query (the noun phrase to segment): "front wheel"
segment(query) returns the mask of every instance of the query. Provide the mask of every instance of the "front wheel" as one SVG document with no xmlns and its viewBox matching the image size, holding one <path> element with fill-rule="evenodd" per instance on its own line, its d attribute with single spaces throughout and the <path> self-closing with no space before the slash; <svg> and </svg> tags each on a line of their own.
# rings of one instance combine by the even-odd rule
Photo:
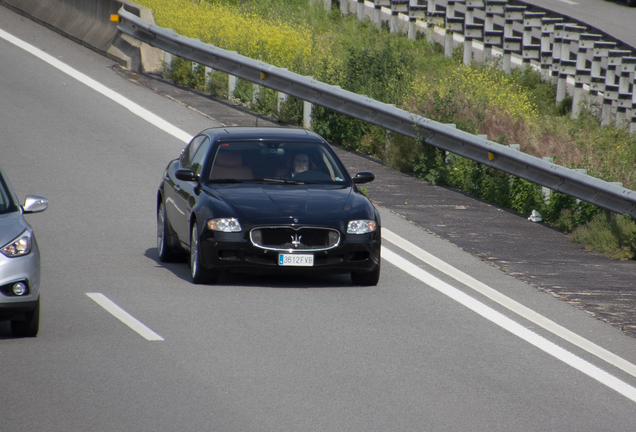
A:
<svg viewBox="0 0 636 432">
<path fill-rule="evenodd" d="M 196 284 L 215 284 L 218 280 L 219 274 L 218 272 L 205 269 L 201 264 L 201 258 L 197 223 L 195 222 L 193 225 L 191 232 L 190 247 L 190 265 L 192 281 Z"/>
<path fill-rule="evenodd" d="M 351 274 L 352 284 L 362 286 L 375 286 L 379 283 L 380 271 L 381 267 L 379 261 L 377 268 L 371 272 L 365 273 L 360 273 L 352 272 Z"/>
<path fill-rule="evenodd" d="M 38 334 L 39 328 L 40 302 L 39 298 L 38 298 L 35 309 L 30 312 L 25 314 L 25 320 L 21 321 L 11 321 L 11 331 L 13 336 L 20 337 L 34 337 Z"/>
</svg>

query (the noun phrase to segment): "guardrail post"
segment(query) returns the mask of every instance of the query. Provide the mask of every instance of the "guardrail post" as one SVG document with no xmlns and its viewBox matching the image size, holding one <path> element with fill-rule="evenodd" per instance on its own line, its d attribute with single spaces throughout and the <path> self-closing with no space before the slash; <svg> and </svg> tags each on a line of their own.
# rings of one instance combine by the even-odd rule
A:
<svg viewBox="0 0 636 432">
<path fill-rule="evenodd" d="M 619 97 L 619 87 L 616 83 L 617 73 L 617 69 L 620 75 L 620 67 L 622 57 L 630 54 L 630 51 L 620 50 L 609 50 L 607 58 L 608 63 L 605 75 L 605 88 L 602 113 L 601 114 L 603 127 L 604 126 L 611 124 L 612 111 L 616 108 Z"/>
<path fill-rule="evenodd" d="M 408 37 L 409 39 L 414 40 L 416 39 L 417 31 L 417 20 L 426 20 L 426 13 L 428 6 L 428 0 L 411 0 L 409 4 L 408 13 L 409 18 Z"/>
<path fill-rule="evenodd" d="M 363 21 L 365 18 L 365 0 L 357 0 L 357 16 L 358 20 Z"/>
<path fill-rule="evenodd" d="M 169 51 L 164 51 L 164 63 L 171 67 L 172 66 L 173 58 L 173 54 L 168 52 Z"/>
<path fill-rule="evenodd" d="M 228 100 L 234 99 L 234 92 L 236 89 L 238 83 L 238 79 L 236 76 L 228 74 Z"/>
<path fill-rule="evenodd" d="M 591 72 L 590 93 L 598 98 L 598 95 L 605 92 L 605 79 L 603 66 L 606 65 L 607 58 L 609 50 L 614 48 L 616 44 L 612 42 L 599 41 L 594 43 L 593 55 Z M 602 102 L 605 106 L 605 101 L 603 98 Z M 603 111 L 602 109 L 601 118 L 603 115 Z"/>
<path fill-rule="evenodd" d="M 577 61 L 571 59 L 573 53 L 578 55 L 578 43 L 580 36 L 585 29 L 584 27 L 565 24 L 563 28 L 561 48 L 561 56 L 560 54 L 557 88 L 557 102 L 562 101 L 568 93 L 567 90 L 567 80 L 570 76 L 574 77 L 576 74 Z"/>
<path fill-rule="evenodd" d="M 322 0 L 325 10 L 331 10 L 332 6 L 332 1 L 330 0 Z M 314 2 L 315 4 L 315 0 L 313 0 Z"/>
<path fill-rule="evenodd" d="M 252 88 L 252 107 L 255 107 L 260 97 L 261 87 L 259 84 L 253 83 Z"/>
<path fill-rule="evenodd" d="M 282 92 L 278 92 L 277 97 L 277 110 L 278 114 L 280 114 L 283 103 L 284 103 L 287 101 L 288 97 L 288 95 Z"/>
<path fill-rule="evenodd" d="M 445 10 L 441 9 L 437 10 L 436 0 L 428 0 L 427 19 L 427 41 L 432 44 L 436 42 L 435 37 L 435 26 L 444 27 L 445 25 Z"/>
<path fill-rule="evenodd" d="M 390 33 L 398 33 L 400 30 L 399 13 L 408 14 L 409 10 L 409 0 L 390 0 L 391 13 L 390 24 Z"/>
<path fill-rule="evenodd" d="M 552 189 L 542 186 L 541 190 L 544 198 L 544 203 L 549 203 L 551 194 L 552 193 Z M 543 157 L 542 159 L 547 162 L 552 163 L 554 162 L 554 158 L 552 157 Z"/>
<path fill-rule="evenodd" d="M 304 101 L 303 102 L 303 127 L 307 129 L 311 129 L 312 114 L 313 106 L 310 102 Z"/>
<path fill-rule="evenodd" d="M 382 10 L 381 12 L 382 7 L 386 7 L 389 8 L 390 4 L 389 0 L 374 0 L 374 11 L 373 20 L 376 25 L 378 29 L 381 29 L 382 23 Z"/>
<path fill-rule="evenodd" d="M 484 8 L 484 0 L 466 0 L 466 10 L 464 26 L 464 49 L 463 64 L 469 64 L 472 62 L 473 54 L 473 43 L 474 39 L 483 40 L 483 34 L 484 24 L 475 22 L 474 12 L 476 9 L 480 10 Z"/>
<path fill-rule="evenodd" d="M 632 99 L 632 116 L 630 126 L 630 132 L 632 133 L 636 133 L 636 76 L 632 85 L 633 90 Z"/>
<path fill-rule="evenodd" d="M 349 0 L 340 0 L 340 10 L 343 15 L 348 15 L 350 11 L 349 10 L 350 5 L 349 4 Z"/>
<path fill-rule="evenodd" d="M 619 68 L 620 70 L 616 123 L 617 127 L 623 127 L 627 126 L 626 122 L 629 121 L 631 124 L 631 119 L 628 119 L 627 114 L 632 108 L 632 103 L 633 91 L 632 87 L 634 74 L 636 67 L 636 57 L 630 57 L 626 56 L 622 58 Z"/>
<path fill-rule="evenodd" d="M 486 0 L 485 11 L 485 15 L 483 47 L 483 63 L 488 63 L 492 57 L 492 49 L 494 46 L 503 47 L 503 31 L 499 28 L 495 30 L 494 16 L 503 16 L 505 12 L 505 7 L 507 3 L 507 0 Z"/>
<path fill-rule="evenodd" d="M 560 74 L 561 60 L 563 40 L 564 28 L 566 24 L 562 23 L 556 23 L 555 27 L 553 49 L 552 72 L 552 76 L 555 81 L 557 86 L 556 99 L 557 105 L 565 96 L 565 85 L 559 82 L 561 78 Z"/>
<path fill-rule="evenodd" d="M 210 84 L 210 82 L 212 77 L 214 73 L 214 69 L 210 68 L 212 67 L 205 66 L 205 71 L 204 69 L 205 77 L 205 83 L 206 89 Z"/>
<path fill-rule="evenodd" d="M 542 22 L 541 33 L 541 75 L 543 80 L 552 82 L 554 85 L 554 81 L 552 78 L 552 66 L 554 61 L 553 54 L 555 49 L 554 45 L 555 29 L 555 25 L 562 22 L 562 18 L 544 18 L 540 21 Z"/>
<path fill-rule="evenodd" d="M 541 40 L 532 36 L 533 29 L 541 29 L 542 25 L 542 20 L 545 16 L 545 13 L 525 12 L 524 13 L 524 18 L 523 22 L 524 26 L 522 45 L 522 52 L 523 62 L 528 63 L 532 63 L 532 61 L 538 62 L 541 57 L 540 53 L 542 47 L 540 43 L 534 43 Z"/>
<path fill-rule="evenodd" d="M 591 80 L 592 70 L 587 67 L 588 61 L 588 53 L 592 52 L 594 47 L 594 43 L 601 39 L 601 35 L 589 34 L 581 34 L 579 39 L 576 66 L 575 85 L 573 97 L 571 118 L 577 118 L 580 112 L 583 95 L 585 94 L 584 86 L 591 86 Z"/>
<path fill-rule="evenodd" d="M 504 52 L 502 68 L 504 72 L 509 73 L 511 72 L 511 58 L 513 53 L 517 54 L 521 54 L 521 48 L 522 38 L 514 35 L 515 33 L 513 27 L 514 22 L 523 22 L 523 17 L 526 7 L 524 6 L 505 6 L 505 13 L 504 38 Z"/>
<path fill-rule="evenodd" d="M 455 17 L 455 5 L 462 0 L 447 0 L 447 4 L 445 22 L 444 54 L 447 57 L 452 57 L 454 46 L 454 32 L 463 33 L 463 18 Z"/>
</svg>

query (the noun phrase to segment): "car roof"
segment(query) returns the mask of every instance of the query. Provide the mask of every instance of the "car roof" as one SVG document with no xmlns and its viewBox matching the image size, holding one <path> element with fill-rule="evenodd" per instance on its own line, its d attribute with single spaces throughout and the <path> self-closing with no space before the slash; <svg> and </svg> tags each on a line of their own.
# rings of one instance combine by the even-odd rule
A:
<svg viewBox="0 0 636 432">
<path fill-rule="evenodd" d="M 297 128 L 271 127 L 221 127 L 207 129 L 201 132 L 211 137 L 213 140 L 224 140 L 228 139 L 235 140 L 280 140 L 315 141 L 324 142 L 324 139 L 314 132 L 305 129 Z"/>
</svg>

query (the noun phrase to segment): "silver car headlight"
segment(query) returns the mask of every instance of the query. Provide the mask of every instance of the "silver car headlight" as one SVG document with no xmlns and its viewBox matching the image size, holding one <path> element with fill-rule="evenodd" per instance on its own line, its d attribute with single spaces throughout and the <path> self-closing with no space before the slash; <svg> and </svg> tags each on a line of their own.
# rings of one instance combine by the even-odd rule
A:
<svg viewBox="0 0 636 432">
<path fill-rule="evenodd" d="M 376 231 L 377 225 L 374 220 L 352 220 L 354 221 L 349 221 L 347 229 L 347 234 L 364 234 Z"/>
<path fill-rule="evenodd" d="M 208 220 L 207 224 L 207 228 L 211 230 L 225 232 L 239 232 L 242 230 L 241 226 L 239 222 L 236 218 L 217 218 Z"/>
<path fill-rule="evenodd" d="M 29 230 L 25 230 L 21 235 L 11 242 L 0 249 L 0 252 L 4 255 L 10 258 L 17 257 L 29 254 L 31 252 L 32 240 L 32 234 Z"/>
</svg>

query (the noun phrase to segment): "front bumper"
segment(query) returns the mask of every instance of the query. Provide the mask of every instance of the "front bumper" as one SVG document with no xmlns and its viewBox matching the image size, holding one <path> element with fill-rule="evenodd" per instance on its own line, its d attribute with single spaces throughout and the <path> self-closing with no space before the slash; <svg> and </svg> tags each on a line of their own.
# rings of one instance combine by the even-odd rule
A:
<svg viewBox="0 0 636 432">
<path fill-rule="evenodd" d="M 34 240 L 30 254 L 21 257 L 9 258 L 0 253 L 0 321 L 14 319 L 18 319 L 25 313 L 31 312 L 36 306 L 39 296 L 40 270 L 40 264 L 39 251 Z M 11 291 L 11 286 L 17 282 L 22 282 L 26 284 L 28 288 L 28 293 L 21 296 L 14 295 Z"/>
<path fill-rule="evenodd" d="M 380 260 L 380 231 L 368 234 L 354 235 L 347 235 L 340 244 L 332 249 L 319 251 L 297 251 L 292 249 L 283 251 L 278 251 L 263 249 L 255 246 L 246 237 L 244 233 L 221 233 L 207 234 L 200 240 L 201 264 L 206 268 L 212 270 L 259 274 L 341 274 L 355 272 L 362 273 L 374 271 L 378 267 Z M 279 266 L 279 253 L 294 254 L 314 254 L 314 265 L 310 267 Z"/>
</svg>

